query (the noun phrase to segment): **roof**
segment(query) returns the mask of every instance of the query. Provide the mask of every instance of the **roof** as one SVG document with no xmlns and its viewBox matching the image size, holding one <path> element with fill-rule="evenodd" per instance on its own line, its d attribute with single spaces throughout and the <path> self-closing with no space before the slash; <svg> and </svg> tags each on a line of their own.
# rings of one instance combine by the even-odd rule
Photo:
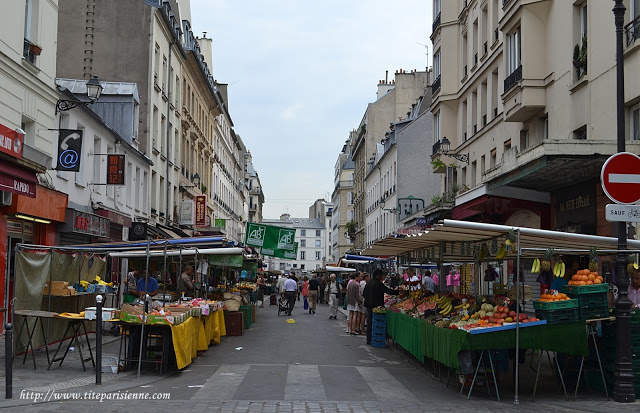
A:
<svg viewBox="0 0 640 413">
<path fill-rule="evenodd" d="M 491 251 L 494 243 L 499 246 L 504 243 L 510 230 L 513 230 L 520 241 L 521 252 L 522 256 L 540 257 L 547 248 L 551 247 L 557 252 L 567 252 L 588 254 L 591 248 L 597 248 L 600 253 L 611 254 L 616 253 L 618 238 L 560 232 L 555 231 L 451 220 L 444 220 L 428 230 L 414 235 L 404 236 L 391 236 L 381 240 L 364 249 L 361 253 L 371 256 L 403 255 L 415 251 L 421 251 L 418 255 L 428 261 L 429 258 L 467 262 L 473 262 L 478 260 L 474 256 L 474 248 L 478 248 L 486 243 L 491 255 L 495 256 L 495 251 Z M 627 240 L 629 250 L 640 250 L 640 241 L 634 240 Z M 517 254 L 509 250 L 505 259 L 515 258 Z"/>
<path fill-rule="evenodd" d="M 274 219 L 263 219 L 262 223 L 268 225 L 283 226 L 290 227 L 298 229 L 325 229 L 324 223 L 320 219 L 316 218 L 289 218 L 288 220 Z"/>
<path fill-rule="evenodd" d="M 100 84 L 104 87 L 100 95 L 110 95 L 133 96 L 137 102 L 139 101 L 139 97 L 136 83 L 126 82 L 109 82 L 100 80 Z M 87 79 L 72 79 L 56 78 L 55 82 L 58 86 L 66 88 L 75 95 L 86 95 L 87 93 L 86 85 Z"/>
</svg>

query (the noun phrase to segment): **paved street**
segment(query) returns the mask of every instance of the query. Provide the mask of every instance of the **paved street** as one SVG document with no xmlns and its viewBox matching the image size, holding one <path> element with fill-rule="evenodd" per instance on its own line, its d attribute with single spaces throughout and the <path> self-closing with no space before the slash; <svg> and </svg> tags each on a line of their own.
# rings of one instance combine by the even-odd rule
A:
<svg viewBox="0 0 640 413">
<path fill-rule="evenodd" d="M 103 386 L 95 386 L 93 369 L 83 373 L 75 354 L 60 367 L 54 366 L 51 371 L 46 371 L 46 358 L 38 351 L 38 370 L 34 371 L 31 364 L 15 363 L 13 399 L 0 401 L 0 407 L 14 412 L 17 406 L 24 412 L 49 411 L 119 411 L 123 409 L 143 411 L 162 411 L 178 409 L 227 412 L 403 412 L 466 410 L 481 411 L 591 411 L 595 412 L 638 411 L 640 404 L 625 405 L 609 402 L 598 394 L 588 395 L 580 394 L 577 402 L 568 402 L 550 386 L 543 383 L 534 404 L 529 393 L 521 393 L 519 406 L 513 405 L 513 393 L 508 384 L 511 374 L 505 372 L 501 378 L 502 403 L 486 393 L 486 388 L 478 388 L 469 400 L 458 394 L 453 383 L 446 388 L 446 372 L 440 381 L 433 376 L 430 362 L 425 368 L 399 350 L 389 347 L 383 349 L 366 346 L 364 336 L 351 336 L 345 333 L 345 317 L 341 314 L 338 320 L 328 320 L 328 306 L 320 305 L 316 316 L 303 312 L 299 303 L 292 316 L 296 323 L 289 324 L 285 315 L 278 317 L 276 306 L 259 309 L 257 322 L 240 337 L 224 337 L 222 343 L 212 347 L 183 371 L 164 376 L 145 373 L 138 379 L 135 374 L 103 374 Z M 102 397 L 169 397 L 169 400 L 108 400 L 101 402 L 87 398 L 97 396 L 92 392 L 107 393 Z M 117 353 L 117 341 L 105 346 L 105 354 Z M 34 402 L 34 392 L 48 400 Z M 63 397 L 85 399 L 59 401 Z"/>
</svg>

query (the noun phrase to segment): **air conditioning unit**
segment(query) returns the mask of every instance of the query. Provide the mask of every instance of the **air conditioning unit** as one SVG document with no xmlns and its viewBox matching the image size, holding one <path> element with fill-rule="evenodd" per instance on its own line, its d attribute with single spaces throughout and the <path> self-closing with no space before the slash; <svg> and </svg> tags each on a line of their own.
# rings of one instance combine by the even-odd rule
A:
<svg viewBox="0 0 640 413">
<path fill-rule="evenodd" d="M 0 191 L 0 206 L 10 206 L 12 203 L 12 193 L 10 192 L 4 191 Z"/>
</svg>

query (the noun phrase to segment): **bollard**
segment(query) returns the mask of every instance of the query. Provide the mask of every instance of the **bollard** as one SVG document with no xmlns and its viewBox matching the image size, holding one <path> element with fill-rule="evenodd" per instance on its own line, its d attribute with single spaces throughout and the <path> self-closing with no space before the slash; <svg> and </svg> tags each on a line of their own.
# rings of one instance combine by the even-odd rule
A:
<svg viewBox="0 0 640 413">
<path fill-rule="evenodd" d="M 5 375 L 6 382 L 5 399 L 12 399 L 12 375 L 13 353 L 13 339 L 12 337 L 13 333 L 12 328 L 12 323 L 6 323 L 5 326 Z"/>
<path fill-rule="evenodd" d="M 97 295 L 96 299 L 97 303 L 96 310 L 96 369 L 96 385 L 101 385 L 102 361 L 102 303 L 103 299 L 102 295 Z"/>
</svg>

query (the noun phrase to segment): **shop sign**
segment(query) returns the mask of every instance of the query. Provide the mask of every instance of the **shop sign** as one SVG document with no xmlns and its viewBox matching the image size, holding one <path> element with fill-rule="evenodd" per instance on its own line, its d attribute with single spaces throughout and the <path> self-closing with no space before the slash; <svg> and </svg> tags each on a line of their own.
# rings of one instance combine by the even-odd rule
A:
<svg viewBox="0 0 640 413">
<path fill-rule="evenodd" d="M 27 182 L 21 179 L 11 176 L 0 173 L 0 190 L 5 191 L 32 198 L 36 198 L 36 183 Z"/>
<path fill-rule="evenodd" d="M 83 131 L 79 130 L 59 129 L 58 156 L 56 170 L 60 171 L 75 172 L 79 172 L 80 168 Z"/>
<path fill-rule="evenodd" d="M 26 222 L 26 220 L 23 224 L 23 234 L 26 235 L 33 235 L 33 230 L 34 224 L 31 222 Z"/>
<path fill-rule="evenodd" d="M 298 255 L 298 243 L 296 242 L 293 250 L 287 250 L 268 248 L 262 248 L 260 251 L 261 255 L 266 256 L 271 256 L 276 258 L 289 259 L 293 260 L 297 259 Z"/>
<path fill-rule="evenodd" d="M 193 200 L 185 200 L 181 202 L 180 215 L 180 223 L 183 225 L 193 225 L 193 214 L 194 204 Z"/>
<path fill-rule="evenodd" d="M 125 155 L 117 154 L 111 154 L 107 156 L 107 185 L 125 185 Z"/>
<path fill-rule="evenodd" d="M 221 228 L 225 228 L 226 226 L 226 221 L 227 220 L 223 219 L 216 218 L 215 221 L 214 227 Z"/>
<path fill-rule="evenodd" d="M 287 228 L 255 223 L 247 223 L 247 227 L 245 245 L 263 248 L 270 250 L 274 250 L 278 249 L 282 250 L 293 251 L 295 248 L 294 244 L 295 240 L 295 229 Z"/>
<path fill-rule="evenodd" d="M 20 159 L 22 158 L 22 152 L 24 135 L 1 124 L 0 125 L 0 152 L 6 153 L 10 156 Z"/>
<path fill-rule="evenodd" d="M 563 230 L 568 230 L 568 227 L 574 225 L 582 225 L 582 232 L 590 234 L 595 230 L 596 208 L 596 192 L 595 194 L 596 184 L 592 181 L 560 190 L 556 194 L 556 220 L 557 228 Z"/>
<path fill-rule="evenodd" d="M 203 196 L 195 196 L 195 226 L 206 226 L 206 196 L 202 195 Z"/>
<path fill-rule="evenodd" d="M 239 267 L 243 267 L 243 256 L 240 254 L 236 255 L 209 255 L 209 264 L 218 266 Z"/>
<path fill-rule="evenodd" d="M 7 221 L 7 231 L 10 232 L 22 233 L 22 226 L 23 222 L 19 220 L 15 219 L 12 219 L 8 218 Z"/>
<path fill-rule="evenodd" d="M 73 232 L 85 234 L 100 237 L 108 237 L 109 235 L 110 220 L 100 216 L 80 211 L 74 210 Z"/>
</svg>

